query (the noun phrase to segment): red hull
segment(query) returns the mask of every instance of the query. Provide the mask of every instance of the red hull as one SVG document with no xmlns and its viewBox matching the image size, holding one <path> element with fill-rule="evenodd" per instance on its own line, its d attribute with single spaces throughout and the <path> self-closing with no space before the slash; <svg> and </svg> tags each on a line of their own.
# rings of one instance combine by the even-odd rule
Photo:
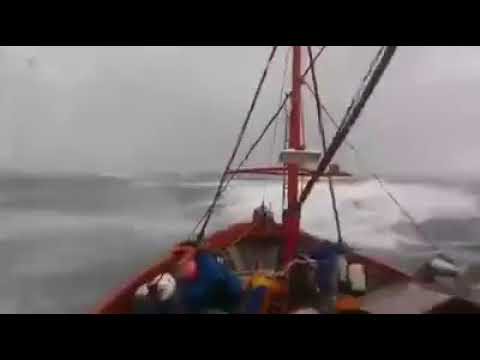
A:
<svg viewBox="0 0 480 360">
<path fill-rule="evenodd" d="M 261 225 L 252 223 L 237 223 L 226 229 L 216 232 L 206 239 L 206 248 L 221 250 L 228 248 L 239 241 L 257 244 L 273 239 L 279 242 L 283 241 L 285 236 L 284 228 L 278 224 Z M 96 314 L 124 314 L 132 312 L 132 299 L 137 288 L 143 284 L 151 280 L 160 273 L 169 271 L 173 263 L 173 259 L 167 257 L 148 268 L 143 272 L 129 281 L 122 287 L 115 291 L 92 311 Z M 409 286 L 415 282 L 411 277 L 397 270 L 368 258 L 355 254 L 349 254 L 347 260 L 364 264 L 366 268 L 369 281 L 369 291 L 378 290 L 387 291 L 382 297 L 394 296 L 405 293 L 405 286 Z M 451 298 L 443 294 L 439 294 L 427 304 L 427 308 L 437 307 L 447 302 Z M 301 242 L 305 247 L 310 243 L 323 241 L 306 233 L 301 233 Z M 425 293 L 415 288 L 416 294 L 420 299 L 426 297 Z M 393 313 L 399 309 L 392 309 Z"/>
</svg>

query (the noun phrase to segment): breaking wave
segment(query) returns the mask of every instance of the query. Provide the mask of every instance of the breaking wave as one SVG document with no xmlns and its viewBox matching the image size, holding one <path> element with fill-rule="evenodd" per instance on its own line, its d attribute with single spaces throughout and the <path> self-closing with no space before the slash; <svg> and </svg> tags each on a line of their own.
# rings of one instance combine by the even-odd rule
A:
<svg viewBox="0 0 480 360">
<path fill-rule="evenodd" d="M 401 244 L 422 243 L 413 231 L 409 236 L 395 232 L 393 226 L 406 220 L 399 210 L 385 194 L 374 180 L 357 182 L 335 183 L 337 202 L 344 239 L 353 246 L 364 248 L 376 248 L 394 250 Z M 463 190 L 439 185 L 407 184 L 388 182 L 387 186 L 419 223 L 434 218 L 461 219 L 470 217 L 478 212 L 478 205 L 475 197 Z M 266 205 L 271 206 L 278 222 L 281 208 L 281 183 L 270 181 L 266 183 L 242 181 L 237 181 L 225 196 L 224 207 L 215 220 L 218 226 L 234 221 L 249 219 L 253 208 L 259 205 L 264 197 Z M 304 230 L 321 237 L 336 239 L 336 233 L 328 188 L 325 182 L 315 186 L 310 197 L 305 204 L 302 213 L 302 225 Z"/>
</svg>

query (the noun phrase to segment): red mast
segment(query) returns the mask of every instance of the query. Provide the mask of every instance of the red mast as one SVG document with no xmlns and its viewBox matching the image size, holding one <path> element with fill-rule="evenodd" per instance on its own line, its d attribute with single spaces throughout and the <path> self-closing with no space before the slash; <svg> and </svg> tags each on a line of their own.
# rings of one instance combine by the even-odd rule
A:
<svg viewBox="0 0 480 360">
<path fill-rule="evenodd" d="M 285 230 L 287 239 L 284 250 L 284 263 L 288 262 L 294 257 L 300 236 L 300 211 L 298 199 L 298 181 L 299 169 L 298 165 L 292 164 L 287 164 L 288 192 L 288 206 L 284 222 Z M 299 150 L 303 148 L 301 137 L 302 121 L 303 121 L 301 112 L 302 102 L 301 90 L 302 80 L 302 46 L 293 46 L 292 82 L 291 105 L 291 110 L 289 126 L 289 148 Z"/>
</svg>

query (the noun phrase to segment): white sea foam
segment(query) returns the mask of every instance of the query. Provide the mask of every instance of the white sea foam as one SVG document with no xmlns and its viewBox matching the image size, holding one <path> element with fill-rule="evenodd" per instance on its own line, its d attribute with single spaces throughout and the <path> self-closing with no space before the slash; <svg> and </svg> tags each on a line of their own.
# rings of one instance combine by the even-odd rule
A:
<svg viewBox="0 0 480 360">
<path fill-rule="evenodd" d="M 69 274 L 81 274 L 92 269 L 91 277 L 102 277 L 102 291 L 119 283 L 168 249 L 171 244 L 186 237 L 211 199 L 206 187 L 217 186 L 214 182 L 200 182 L 180 186 L 198 186 L 203 196 L 188 198 L 191 189 L 177 198 L 177 192 L 161 192 L 157 209 L 148 201 L 143 208 L 144 193 L 133 191 L 125 202 L 119 202 L 118 211 L 86 211 L 76 212 L 74 207 L 69 211 L 56 211 L 55 192 L 31 191 L 6 193 L 9 203 L 18 199 L 18 206 L 6 205 L 0 210 L 0 242 L 4 257 L 1 263 L 3 278 L 0 282 L 0 291 L 19 301 L 13 304 L 7 296 L 0 298 L 0 312 L 57 311 L 82 311 L 88 302 L 94 303 L 101 294 L 92 279 L 91 293 L 80 287 L 75 293 L 68 281 Z M 343 183 L 335 185 L 344 238 L 358 249 L 374 249 L 387 264 L 396 266 L 389 255 L 399 253 L 400 261 L 412 269 L 410 258 L 401 257 L 399 244 L 419 242 L 414 235 L 394 232 L 392 226 L 404 220 L 400 212 L 374 181 Z M 476 197 L 457 188 L 433 185 L 389 183 L 388 187 L 419 222 L 440 217 L 450 220 L 474 217 L 478 212 Z M 251 219 L 252 211 L 264 198 L 267 205 L 271 204 L 276 220 L 280 222 L 281 183 L 273 181 L 243 181 L 234 182 L 221 200 L 210 225 L 208 231 L 223 227 L 233 222 Z M 327 185 L 323 183 L 315 187 L 311 197 L 304 206 L 302 228 L 321 237 L 336 238 L 335 228 Z M 66 280 L 57 287 L 66 295 L 59 309 L 59 293 L 43 294 L 52 304 L 45 303 L 40 309 L 37 303 L 22 303 L 21 298 L 23 288 L 45 281 L 58 281 L 63 275 Z M 81 199 L 87 209 L 96 209 L 95 204 L 111 200 L 117 193 L 94 192 L 91 198 Z M 38 194 L 49 197 L 42 203 L 36 202 Z M 32 206 L 26 208 L 25 199 L 30 199 Z M 152 195 L 158 196 L 157 189 L 151 188 Z M 60 201 L 68 201 L 69 197 L 59 196 Z M 108 269 L 115 269 L 115 274 L 110 273 Z M 79 299 L 74 305 L 68 302 Z"/>
<path fill-rule="evenodd" d="M 392 226 L 406 220 L 399 210 L 381 189 L 374 180 L 352 183 L 339 183 L 335 185 L 338 208 L 344 237 L 352 246 L 380 248 L 393 250 L 401 243 L 419 243 L 419 238 L 398 234 L 392 230 Z M 387 187 L 413 216 L 419 222 L 438 217 L 452 219 L 473 217 L 479 210 L 475 199 L 472 195 L 457 189 L 433 185 L 386 183 Z M 226 224 L 232 221 L 245 220 L 250 219 L 253 208 L 260 204 L 264 193 L 266 204 L 272 206 L 276 216 L 276 221 L 280 220 L 281 198 L 281 184 L 272 182 L 263 183 L 255 181 L 238 181 L 226 195 L 224 200 L 225 206 L 216 218 L 215 224 Z M 336 239 L 336 232 L 328 189 L 326 183 L 322 183 L 315 186 L 310 197 L 305 204 L 302 213 L 302 225 L 303 229 L 321 237 Z"/>
<path fill-rule="evenodd" d="M 178 184 L 182 187 L 201 188 L 216 188 L 218 184 L 218 182 L 210 181 L 206 182 L 182 182 Z"/>
</svg>

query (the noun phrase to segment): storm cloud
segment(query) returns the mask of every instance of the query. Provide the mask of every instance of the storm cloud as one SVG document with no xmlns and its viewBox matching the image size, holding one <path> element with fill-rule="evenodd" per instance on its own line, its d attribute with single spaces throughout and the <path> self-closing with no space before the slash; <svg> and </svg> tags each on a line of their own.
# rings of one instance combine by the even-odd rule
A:
<svg viewBox="0 0 480 360">
<path fill-rule="evenodd" d="M 0 55 L 0 167 L 36 171 L 79 171 L 124 173 L 128 174 L 147 171 L 184 171 L 217 170 L 224 166 L 248 107 L 269 52 L 269 47 L 1 47 Z M 384 174 L 459 174 L 476 177 L 480 173 L 477 95 L 480 91 L 480 47 L 428 47 L 400 47 L 349 138 L 359 149 L 368 168 Z M 340 119 L 378 47 L 341 47 L 329 46 L 316 65 L 322 99 L 335 117 Z M 288 47 L 281 47 L 274 61 L 249 129 L 246 144 L 253 140 L 279 104 L 281 86 Z M 320 148 L 312 97 L 305 91 L 305 115 L 308 146 Z M 272 161 L 272 130 L 263 146 L 253 158 L 253 162 L 264 163 Z M 337 159 L 345 167 L 359 172 L 353 157 L 347 150 L 342 150 Z M 277 144 L 281 143 L 283 125 L 277 128 Z"/>
</svg>

